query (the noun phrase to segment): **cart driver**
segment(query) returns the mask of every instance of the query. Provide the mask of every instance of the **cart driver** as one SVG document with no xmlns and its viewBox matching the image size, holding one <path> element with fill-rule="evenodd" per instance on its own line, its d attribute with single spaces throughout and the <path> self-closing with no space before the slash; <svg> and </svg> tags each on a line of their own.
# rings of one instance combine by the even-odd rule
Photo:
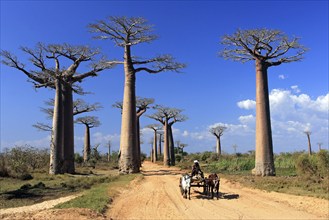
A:
<svg viewBox="0 0 329 220">
<path fill-rule="evenodd" d="M 192 171 L 191 175 L 192 177 L 198 175 L 199 173 L 201 177 L 204 178 L 203 172 L 201 170 L 198 160 L 194 160 L 194 163 L 192 167 Z"/>
</svg>

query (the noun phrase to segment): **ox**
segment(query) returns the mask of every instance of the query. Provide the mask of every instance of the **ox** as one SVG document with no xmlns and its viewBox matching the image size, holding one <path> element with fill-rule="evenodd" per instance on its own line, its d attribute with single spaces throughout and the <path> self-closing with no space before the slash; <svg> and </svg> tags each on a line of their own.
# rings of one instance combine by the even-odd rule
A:
<svg viewBox="0 0 329 220">
<path fill-rule="evenodd" d="M 217 174 L 215 173 L 213 173 L 209 175 L 208 178 L 205 179 L 205 186 L 206 190 L 205 190 L 207 195 L 209 195 L 211 192 L 211 197 L 213 200 L 214 194 L 214 190 L 216 193 L 217 200 L 219 197 L 219 190 L 220 180 Z"/>
<path fill-rule="evenodd" d="M 184 175 L 183 174 L 181 178 L 180 176 L 180 184 L 181 192 L 184 198 L 187 199 L 187 195 L 190 200 L 190 196 L 191 180 L 191 176 L 190 176 L 187 174 Z"/>
</svg>

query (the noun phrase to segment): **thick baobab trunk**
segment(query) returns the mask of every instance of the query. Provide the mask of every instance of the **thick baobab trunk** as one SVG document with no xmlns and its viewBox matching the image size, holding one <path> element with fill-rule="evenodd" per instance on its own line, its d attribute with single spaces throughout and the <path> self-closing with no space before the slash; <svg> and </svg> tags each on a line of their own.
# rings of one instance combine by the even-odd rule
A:
<svg viewBox="0 0 329 220">
<path fill-rule="evenodd" d="M 175 157 L 174 142 L 172 130 L 172 125 L 168 125 L 169 141 L 170 157 L 170 165 L 175 166 Z"/>
<path fill-rule="evenodd" d="M 119 163 L 119 172 L 123 174 L 136 173 L 140 171 L 140 167 L 138 163 L 137 156 L 137 139 L 136 106 L 135 83 L 136 79 L 130 55 L 130 46 L 125 46 L 124 68 L 125 74 L 124 96 L 123 99 L 122 120 L 121 127 L 120 150 L 121 153 Z"/>
<path fill-rule="evenodd" d="M 275 174 L 273 152 L 272 137 L 270 116 L 269 97 L 268 90 L 267 71 L 268 65 L 264 62 L 256 59 L 256 142 L 255 163 L 255 167 L 253 170 L 253 174 L 261 176 L 274 176 Z"/>
<path fill-rule="evenodd" d="M 88 125 L 84 125 L 86 126 L 85 131 L 84 146 L 84 157 L 83 155 L 84 162 L 85 162 L 89 161 L 90 157 L 91 148 L 90 145 L 90 129 Z"/>
<path fill-rule="evenodd" d="M 153 159 L 155 163 L 158 159 L 157 154 L 157 133 L 155 129 L 154 133 L 153 148 Z"/>
<path fill-rule="evenodd" d="M 166 119 L 164 126 L 164 142 L 163 157 L 163 161 L 165 166 L 170 166 L 169 151 L 169 141 L 168 122 Z"/>
<path fill-rule="evenodd" d="M 308 142 L 308 151 L 309 155 L 312 155 L 311 143 L 310 138 L 310 134 L 307 134 Z"/>
<path fill-rule="evenodd" d="M 66 83 L 63 86 L 63 95 L 64 117 L 64 140 L 63 159 L 64 159 L 62 168 L 64 173 L 71 173 L 71 174 L 75 173 L 74 156 L 74 125 L 73 104 L 73 99 L 72 88 L 70 84 Z"/>
<path fill-rule="evenodd" d="M 216 152 L 219 157 L 221 154 L 221 144 L 220 137 L 221 136 L 217 137 L 216 148 Z"/>
<path fill-rule="evenodd" d="M 55 85 L 56 93 L 55 91 L 54 110 L 53 116 L 52 133 L 50 151 L 50 164 L 49 173 L 52 174 L 58 174 L 62 173 L 62 164 L 63 160 L 62 156 L 63 150 L 63 122 L 64 124 L 63 117 L 63 113 L 62 92 L 61 82 L 58 78 L 55 83 Z"/>
</svg>

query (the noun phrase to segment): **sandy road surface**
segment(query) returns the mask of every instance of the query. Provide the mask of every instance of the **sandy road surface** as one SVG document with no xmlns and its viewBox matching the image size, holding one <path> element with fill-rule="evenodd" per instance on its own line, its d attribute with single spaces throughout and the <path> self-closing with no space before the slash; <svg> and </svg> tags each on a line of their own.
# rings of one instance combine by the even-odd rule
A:
<svg viewBox="0 0 329 220">
<path fill-rule="evenodd" d="M 115 199 L 109 210 L 106 214 L 107 218 L 120 219 L 328 219 L 329 215 L 329 202 L 325 200 L 277 193 L 270 193 L 259 190 L 244 188 L 236 184 L 232 184 L 225 180 L 221 180 L 221 184 L 220 191 L 223 197 L 218 200 L 209 198 L 201 194 L 203 188 L 192 188 L 191 193 L 191 200 L 184 199 L 180 193 L 179 186 L 179 178 L 182 172 L 175 168 L 167 168 L 147 162 L 144 162 L 142 171 L 144 175 L 144 179 L 138 182 L 128 190 L 123 191 L 121 195 Z"/>
</svg>

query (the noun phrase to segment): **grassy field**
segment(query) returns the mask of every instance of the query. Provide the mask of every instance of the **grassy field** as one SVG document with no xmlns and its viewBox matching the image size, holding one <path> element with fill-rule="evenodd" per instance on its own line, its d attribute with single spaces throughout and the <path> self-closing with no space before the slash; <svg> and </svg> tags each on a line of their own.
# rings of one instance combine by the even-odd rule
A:
<svg viewBox="0 0 329 220">
<path fill-rule="evenodd" d="M 22 180 L 14 178 L 0 178 L 0 208 L 17 207 L 28 205 L 30 205 L 48 200 L 53 199 L 77 193 L 91 188 L 95 186 L 115 181 L 118 177 L 118 171 L 109 170 L 105 173 L 102 169 L 99 174 L 94 169 L 93 174 L 86 174 L 91 172 L 89 171 L 79 169 L 80 174 L 74 175 L 67 174 L 54 176 L 46 173 L 32 173 L 34 179 L 28 180 Z"/>
<path fill-rule="evenodd" d="M 62 204 L 57 205 L 55 208 L 87 208 L 97 211 L 95 212 L 103 213 L 106 209 L 106 208 L 111 202 L 115 196 L 117 196 L 122 188 L 126 188 L 131 181 L 137 177 L 140 178 L 142 177 L 141 174 L 133 174 L 129 175 L 125 175 L 119 176 L 112 181 L 108 183 L 104 183 L 94 187 L 92 189 L 85 191 L 84 195 L 74 199 Z"/>
</svg>

